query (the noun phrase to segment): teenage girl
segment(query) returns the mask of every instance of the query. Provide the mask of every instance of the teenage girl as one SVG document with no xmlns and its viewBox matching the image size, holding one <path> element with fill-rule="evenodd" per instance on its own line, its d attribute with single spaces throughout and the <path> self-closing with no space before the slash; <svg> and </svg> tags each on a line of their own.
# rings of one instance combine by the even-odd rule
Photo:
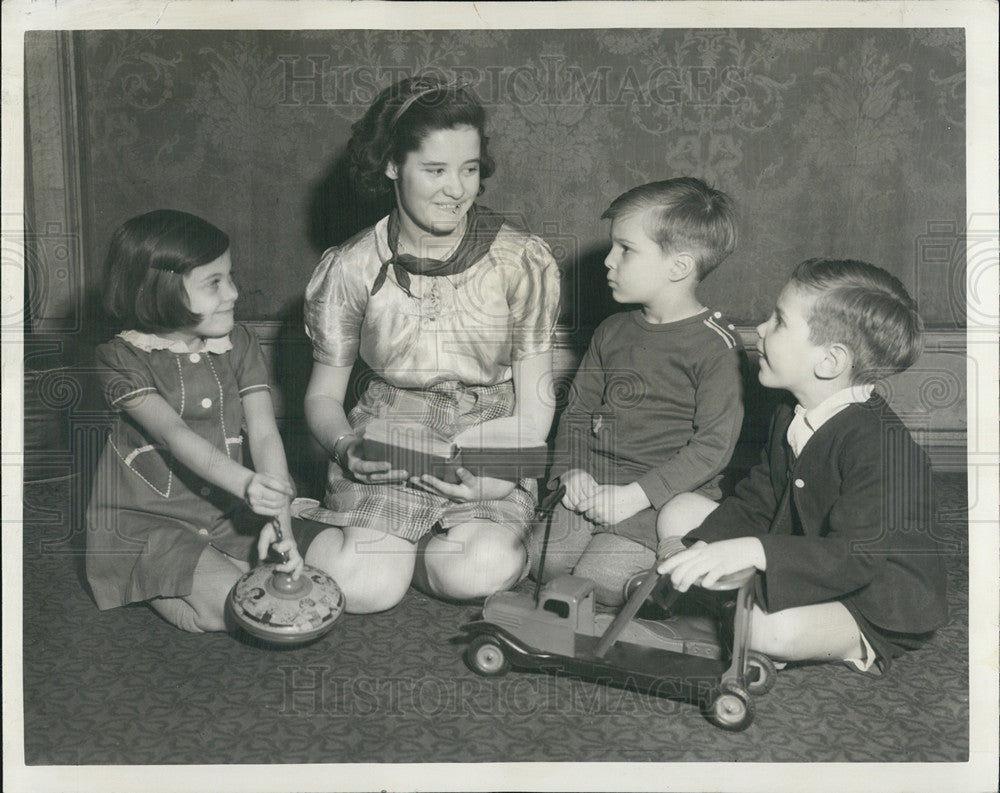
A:
<svg viewBox="0 0 1000 793">
<path fill-rule="evenodd" d="M 395 199 L 395 209 L 377 224 L 323 255 L 306 290 L 306 326 L 314 348 L 314 365 L 305 400 L 306 422 L 331 456 L 324 505 L 309 516 L 330 524 L 305 550 L 308 562 L 329 572 L 343 588 L 350 612 L 372 612 L 390 608 L 401 600 L 411 582 L 436 596 L 460 600 L 478 598 L 513 585 L 526 571 L 525 537 L 535 502 L 535 481 L 508 482 L 459 471 L 460 484 L 450 484 L 426 475 L 418 480 L 382 461 L 366 461 L 361 457 L 360 437 L 366 425 L 376 418 L 418 421 L 447 437 L 503 419 L 523 428 L 524 446 L 544 442 L 555 410 L 549 392 L 552 367 L 552 332 L 557 316 L 559 289 L 557 266 L 546 243 L 475 201 L 494 166 L 488 152 L 483 108 L 469 89 L 418 76 L 385 88 L 355 127 L 348 148 L 358 188 Z M 375 374 L 349 416 L 344 405 L 351 371 L 360 356 Z"/>
<path fill-rule="evenodd" d="M 87 516 L 87 576 L 100 609 L 144 601 L 174 626 L 193 632 L 225 630 L 225 597 L 239 577 L 249 569 L 255 534 L 257 554 L 263 559 L 271 545 L 290 556 L 279 568 L 298 576 L 303 564 L 290 530 L 290 506 L 293 490 L 269 392 L 267 373 L 258 342 L 250 330 L 234 323 L 235 288 L 227 234 L 199 217 L 173 210 L 157 210 L 128 220 L 113 234 L 108 255 L 105 306 L 127 329 L 97 349 L 96 359 L 106 397 L 117 415 L 98 468 Z M 257 472 L 243 463 L 243 433 Z"/>
</svg>

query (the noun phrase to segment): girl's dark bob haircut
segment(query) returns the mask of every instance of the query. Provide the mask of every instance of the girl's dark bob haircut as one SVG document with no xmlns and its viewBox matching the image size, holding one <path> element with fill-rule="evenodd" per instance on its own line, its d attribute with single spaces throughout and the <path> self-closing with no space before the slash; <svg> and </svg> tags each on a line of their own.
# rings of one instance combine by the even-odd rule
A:
<svg viewBox="0 0 1000 793">
<path fill-rule="evenodd" d="M 375 197 L 382 197 L 392 192 L 392 181 L 384 174 L 389 161 L 402 166 L 408 153 L 418 150 L 427 136 L 434 131 L 470 126 L 478 131 L 480 138 L 480 181 L 484 180 L 495 171 L 494 162 L 488 153 L 488 139 L 485 134 L 485 111 L 473 93 L 460 83 L 446 82 L 435 76 L 419 76 L 405 79 L 383 90 L 368 109 L 362 118 L 352 126 L 352 135 L 347 148 L 352 178 L 362 192 Z"/>
<path fill-rule="evenodd" d="M 105 309 L 128 329 L 150 332 L 167 332 L 196 325 L 202 318 L 190 310 L 183 277 L 195 268 L 210 263 L 224 254 L 230 247 L 229 237 L 217 227 L 197 216 L 177 210 L 159 209 L 128 219 L 112 236 L 106 261 Z"/>
</svg>

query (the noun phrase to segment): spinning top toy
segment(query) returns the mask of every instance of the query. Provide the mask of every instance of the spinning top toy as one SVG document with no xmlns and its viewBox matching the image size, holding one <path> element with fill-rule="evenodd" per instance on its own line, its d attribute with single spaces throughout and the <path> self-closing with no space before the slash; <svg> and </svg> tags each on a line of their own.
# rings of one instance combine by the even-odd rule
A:
<svg viewBox="0 0 1000 793">
<path fill-rule="evenodd" d="M 235 584 L 227 599 L 227 608 L 237 625 L 255 637 L 277 644 L 292 645 L 311 641 L 327 633 L 344 610 L 345 600 L 343 593 L 333 578 L 317 568 L 305 565 L 299 577 L 295 580 L 290 573 L 278 571 L 274 563 L 264 563 L 245 574 Z M 275 526 L 277 537 L 281 540 L 281 532 Z M 288 562 L 287 554 L 283 554 L 282 562 Z"/>
</svg>

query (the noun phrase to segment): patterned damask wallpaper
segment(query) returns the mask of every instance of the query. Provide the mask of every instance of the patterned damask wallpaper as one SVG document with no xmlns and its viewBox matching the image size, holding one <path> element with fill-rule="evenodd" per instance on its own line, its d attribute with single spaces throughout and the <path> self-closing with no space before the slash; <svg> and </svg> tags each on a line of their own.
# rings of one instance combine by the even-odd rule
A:
<svg viewBox="0 0 1000 793">
<path fill-rule="evenodd" d="M 734 196 L 740 210 L 742 237 L 737 251 L 703 286 L 703 298 L 742 322 L 756 323 L 766 315 L 790 267 L 810 256 L 835 255 L 868 259 L 893 271 L 918 295 L 927 323 L 944 327 L 963 323 L 962 262 L 953 247 L 965 224 L 965 100 L 964 43 L 962 30 L 689 30 L 383 31 L 87 31 L 74 34 L 84 158 L 84 192 L 92 223 L 85 240 L 88 276 L 94 278 L 111 230 L 130 215 L 163 205 L 200 213 L 231 233 L 242 292 L 242 319 L 295 319 L 306 282 L 322 250 L 377 218 L 381 208 L 360 204 L 345 180 L 342 156 L 350 127 L 380 88 L 411 73 L 432 71 L 468 80 L 488 108 L 488 132 L 498 171 L 487 183 L 483 203 L 516 215 L 550 242 L 565 272 L 563 326 L 586 331 L 615 308 L 602 279 L 607 230 L 598 218 L 612 198 L 638 183 L 678 175 L 700 176 Z"/>
</svg>

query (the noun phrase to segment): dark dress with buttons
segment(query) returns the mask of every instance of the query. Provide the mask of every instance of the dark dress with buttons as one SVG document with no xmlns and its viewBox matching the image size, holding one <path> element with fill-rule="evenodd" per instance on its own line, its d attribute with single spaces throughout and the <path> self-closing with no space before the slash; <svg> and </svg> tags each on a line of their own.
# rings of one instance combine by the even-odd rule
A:
<svg viewBox="0 0 1000 793">
<path fill-rule="evenodd" d="M 243 395 L 269 388 L 266 366 L 256 336 L 238 324 L 227 339 L 208 339 L 203 350 L 192 354 L 157 336 L 129 331 L 98 347 L 96 357 L 107 400 L 117 414 L 98 467 L 87 515 L 87 576 L 99 609 L 106 609 L 159 597 L 190 595 L 194 570 L 203 551 L 210 545 L 236 559 L 248 562 L 263 520 L 249 512 L 239 498 L 203 480 L 173 458 L 168 450 L 154 442 L 122 408 L 154 393 L 163 398 L 198 435 L 242 465 Z"/>
</svg>

